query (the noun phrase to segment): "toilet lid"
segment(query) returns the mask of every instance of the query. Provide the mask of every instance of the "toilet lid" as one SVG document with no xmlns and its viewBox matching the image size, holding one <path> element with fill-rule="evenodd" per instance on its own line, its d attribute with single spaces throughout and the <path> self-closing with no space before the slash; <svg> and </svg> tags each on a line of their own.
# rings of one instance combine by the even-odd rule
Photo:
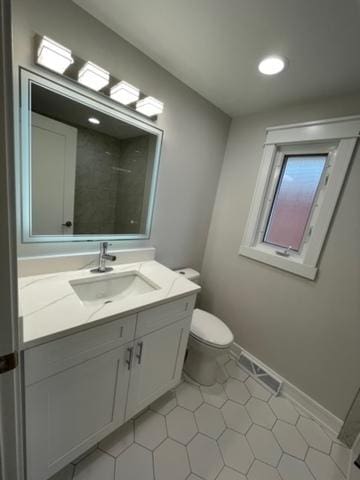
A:
<svg viewBox="0 0 360 480">
<path fill-rule="evenodd" d="M 211 314 L 200 309 L 194 309 L 191 326 L 191 333 L 201 341 L 211 344 L 222 346 L 230 345 L 234 339 L 232 332 L 219 318 Z"/>
</svg>

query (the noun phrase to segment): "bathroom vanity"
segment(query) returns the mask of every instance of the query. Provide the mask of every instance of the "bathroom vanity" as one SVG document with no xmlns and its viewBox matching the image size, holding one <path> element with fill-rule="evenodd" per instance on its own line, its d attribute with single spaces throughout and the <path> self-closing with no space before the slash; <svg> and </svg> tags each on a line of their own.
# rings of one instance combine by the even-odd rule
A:
<svg viewBox="0 0 360 480">
<path fill-rule="evenodd" d="M 153 213 L 163 133 L 150 118 L 128 109 L 107 95 L 75 84 L 73 79 L 54 79 L 20 67 L 21 123 L 20 133 L 21 153 L 21 244 L 32 262 L 37 263 L 28 252 L 36 252 L 35 257 L 50 255 L 54 263 L 54 253 L 72 252 L 72 256 L 55 256 L 57 268 L 47 268 L 47 274 L 19 278 L 19 300 L 21 341 L 24 388 L 27 480 L 46 480 L 150 404 L 180 381 L 195 299 L 200 287 L 151 259 L 140 263 L 119 262 L 110 273 L 93 273 L 95 256 L 88 252 L 89 242 L 149 240 Z M 79 270 L 76 256 L 91 257 Z M 116 260 L 103 249 L 102 260 Z M 61 271 L 71 264 L 71 271 Z"/>
<path fill-rule="evenodd" d="M 20 278 L 20 304 L 23 333 L 23 351 L 27 472 L 28 480 L 45 480 L 98 442 L 178 383 L 181 375 L 195 299 L 200 287 L 155 261 L 116 266 L 111 273 L 95 274 L 82 270 Z"/>
</svg>

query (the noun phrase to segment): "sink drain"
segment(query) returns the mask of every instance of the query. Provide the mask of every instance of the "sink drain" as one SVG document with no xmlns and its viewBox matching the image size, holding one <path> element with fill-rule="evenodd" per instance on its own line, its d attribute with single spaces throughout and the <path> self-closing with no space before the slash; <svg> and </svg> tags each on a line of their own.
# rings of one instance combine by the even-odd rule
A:
<svg viewBox="0 0 360 480">
<path fill-rule="evenodd" d="M 108 300 L 104 302 L 104 306 L 106 304 L 112 303 L 112 300 Z"/>
</svg>

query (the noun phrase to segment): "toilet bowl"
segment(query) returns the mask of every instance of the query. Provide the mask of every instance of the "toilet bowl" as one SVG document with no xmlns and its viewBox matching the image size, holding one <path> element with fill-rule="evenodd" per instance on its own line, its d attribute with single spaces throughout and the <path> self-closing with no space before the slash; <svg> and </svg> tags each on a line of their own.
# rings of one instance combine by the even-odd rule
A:
<svg viewBox="0 0 360 480">
<path fill-rule="evenodd" d="M 216 383 L 218 366 L 216 360 L 220 356 L 228 352 L 234 340 L 231 330 L 226 326 L 224 322 L 217 317 L 201 309 L 194 309 L 193 314 L 188 344 L 188 352 L 184 367 L 184 370 L 187 375 L 200 384 L 210 386 Z M 178 270 L 176 272 L 193 282 L 199 283 L 200 275 L 197 271 L 189 268 Z"/>
<path fill-rule="evenodd" d="M 184 368 L 185 373 L 198 383 L 202 385 L 210 386 L 216 383 L 218 365 L 215 359 L 229 351 L 234 339 L 232 332 L 219 318 L 205 311 L 198 309 L 194 309 L 188 345 L 188 353 Z"/>
</svg>

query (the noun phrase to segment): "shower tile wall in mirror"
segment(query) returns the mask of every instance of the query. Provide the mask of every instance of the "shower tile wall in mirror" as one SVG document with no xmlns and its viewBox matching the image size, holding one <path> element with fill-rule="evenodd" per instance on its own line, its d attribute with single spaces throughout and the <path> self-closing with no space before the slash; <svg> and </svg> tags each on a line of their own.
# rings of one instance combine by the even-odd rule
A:
<svg viewBox="0 0 360 480">
<path fill-rule="evenodd" d="M 47 85 L 27 78 L 28 86 L 28 106 L 22 117 L 28 123 L 29 151 L 23 155 L 23 209 L 25 213 L 23 220 L 23 232 L 27 241 L 60 241 L 83 238 L 97 240 L 104 237 L 135 238 L 145 238 L 149 236 L 162 132 L 141 120 L 129 118 L 123 113 L 87 97 L 62 87 L 60 91 L 47 80 Z"/>
</svg>

